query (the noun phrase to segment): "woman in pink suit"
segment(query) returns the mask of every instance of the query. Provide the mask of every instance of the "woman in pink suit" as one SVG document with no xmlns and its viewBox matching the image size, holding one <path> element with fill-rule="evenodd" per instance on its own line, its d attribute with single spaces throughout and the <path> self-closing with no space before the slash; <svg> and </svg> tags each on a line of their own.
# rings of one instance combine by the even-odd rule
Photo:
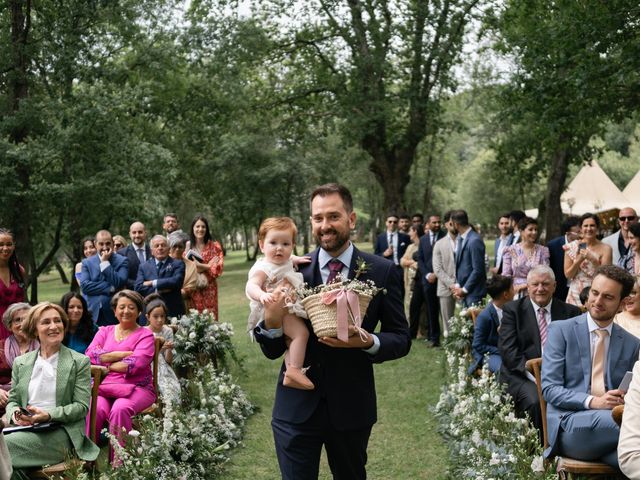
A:
<svg viewBox="0 0 640 480">
<path fill-rule="evenodd" d="M 138 293 L 130 290 L 122 290 L 113 296 L 111 304 L 119 324 L 101 327 L 87 349 L 86 354 L 94 365 L 103 365 L 110 371 L 100 385 L 96 411 L 96 431 L 100 432 L 107 421 L 111 432 L 121 438 L 123 429 L 128 433 L 132 428 L 132 417 L 152 405 L 156 398 L 152 374 L 152 364 L 154 353 L 154 336 L 151 331 L 138 325 L 137 320 L 143 309 L 143 299 Z"/>
</svg>

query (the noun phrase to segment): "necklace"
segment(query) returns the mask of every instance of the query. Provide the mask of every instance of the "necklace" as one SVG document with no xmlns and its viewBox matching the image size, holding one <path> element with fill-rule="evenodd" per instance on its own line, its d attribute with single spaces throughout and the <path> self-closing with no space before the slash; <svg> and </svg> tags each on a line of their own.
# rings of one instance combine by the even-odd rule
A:
<svg viewBox="0 0 640 480">
<path fill-rule="evenodd" d="M 127 338 L 134 332 L 138 329 L 138 325 L 137 324 L 135 328 L 128 330 L 123 330 L 121 326 L 117 325 L 115 329 L 115 337 L 118 342 L 120 342 Z"/>
</svg>

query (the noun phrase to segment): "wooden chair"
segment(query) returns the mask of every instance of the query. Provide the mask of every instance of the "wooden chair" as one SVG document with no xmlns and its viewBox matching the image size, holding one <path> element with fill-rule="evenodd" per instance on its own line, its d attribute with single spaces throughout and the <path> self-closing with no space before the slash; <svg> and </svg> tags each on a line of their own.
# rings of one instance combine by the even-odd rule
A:
<svg viewBox="0 0 640 480">
<path fill-rule="evenodd" d="M 617 405 L 619 406 L 614 407 L 612 411 L 612 416 L 617 425 L 620 426 L 622 425 L 624 410 L 624 405 Z"/>
<path fill-rule="evenodd" d="M 625 478 L 620 471 L 606 464 L 599 462 L 583 461 L 566 457 L 556 456 L 557 464 L 556 470 L 560 479 L 568 479 L 583 475 L 588 476 L 602 476 L 612 478 Z M 542 395 L 541 378 L 541 372 L 542 358 L 536 358 L 526 361 L 526 369 L 535 377 L 542 417 L 544 446 L 545 450 L 549 445 L 547 431 L 546 402 Z"/>
<path fill-rule="evenodd" d="M 161 405 L 159 396 L 158 381 L 158 370 L 159 356 L 163 345 L 165 341 L 163 337 L 155 337 L 155 346 L 152 369 L 153 371 L 153 379 L 154 387 L 157 397 L 155 402 L 150 406 L 139 414 L 140 415 L 152 414 L 153 415 L 161 415 Z"/>
<path fill-rule="evenodd" d="M 89 438 L 95 443 L 97 443 L 98 432 L 96 432 L 96 408 L 99 385 L 108 372 L 108 369 L 102 366 L 91 365 L 91 373 L 92 383 L 90 408 L 89 412 L 90 432 Z M 78 466 L 88 467 L 92 462 L 86 462 L 77 458 L 72 458 L 70 460 L 53 465 L 47 466 L 41 469 L 30 472 L 29 476 L 33 479 L 65 478 L 65 473 L 71 469 L 77 469 Z"/>
</svg>

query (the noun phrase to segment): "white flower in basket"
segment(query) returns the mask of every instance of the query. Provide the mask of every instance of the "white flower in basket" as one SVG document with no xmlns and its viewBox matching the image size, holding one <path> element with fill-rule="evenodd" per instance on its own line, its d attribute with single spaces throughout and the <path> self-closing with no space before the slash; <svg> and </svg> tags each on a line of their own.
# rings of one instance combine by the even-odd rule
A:
<svg viewBox="0 0 640 480">
<path fill-rule="evenodd" d="M 351 280 L 343 278 L 339 273 L 335 281 L 330 284 L 320 286 L 313 288 L 302 287 L 297 290 L 298 297 L 303 305 L 317 337 L 334 337 L 346 342 L 348 338 L 348 325 L 353 324 L 360 332 L 363 318 L 370 302 L 375 295 L 383 289 L 377 287 L 372 280 L 362 281 L 355 278 Z M 366 266 L 363 261 L 357 272 L 362 272 Z"/>
</svg>

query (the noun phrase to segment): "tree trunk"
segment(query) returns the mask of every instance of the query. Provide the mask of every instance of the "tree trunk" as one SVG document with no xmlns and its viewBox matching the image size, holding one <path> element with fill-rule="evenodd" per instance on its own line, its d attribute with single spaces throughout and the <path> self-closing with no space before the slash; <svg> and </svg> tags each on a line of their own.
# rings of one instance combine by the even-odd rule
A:
<svg viewBox="0 0 640 480">
<path fill-rule="evenodd" d="M 392 213 L 398 214 L 406 209 L 405 198 L 405 194 L 406 188 L 410 180 L 410 169 L 415 157 L 415 148 L 400 151 L 393 149 L 382 154 L 374 153 L 370 150 L 367 150 L 373 158 L 369 166 L 370 171 L 374 174 L 383 191 L 383 215 L 388 215 Z"/>
<path fill-rule="evenodd" d="M 67 285 L 69 284 L 69 280 L 63 268 L 60 263 L 56 260 L 54 263 L 54 266 L 58 272 L 58 273 L 63 284 Z"/>
<path fill-rule="evenodd" d="M 564 190 L 568 169 L 570 157 L 568 150 L 565 148 L 558 148 L 553 154 L 550 169 L 545 197 L 545 217 L 544 224 L 546 232 L 546 238 L 549 240 L 561 234 L 561 225 L 563 218 L 561 207 L 560 197 Z"/>
</svg>

